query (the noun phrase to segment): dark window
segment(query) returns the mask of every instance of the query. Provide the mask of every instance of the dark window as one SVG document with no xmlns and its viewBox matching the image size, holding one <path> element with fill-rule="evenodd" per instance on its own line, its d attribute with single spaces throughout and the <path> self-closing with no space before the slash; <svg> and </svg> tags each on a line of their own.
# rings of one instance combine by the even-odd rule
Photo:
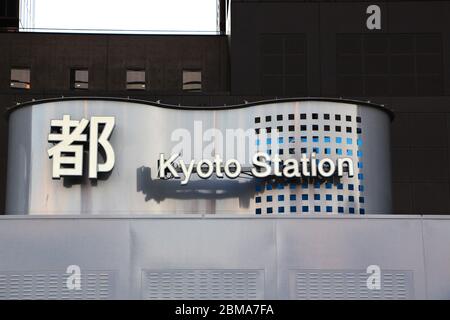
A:
<svg viewBox="0 0 450 320">
<path fill-rule="evenodd" d="M 325 120 L 329 120 L 330 119 L 330 115 L 328 114 L 324 114 L 324 118 Z"/>
<path fill-rule="evenodd" d="M 337 67 L 336 65 L 338 94 L 347 95 L 380 96 L 427 95 L 443 95 L 443 58 L 442 34 L 422 33 L 424 34 L 338 34 L 337 39 Z"/>
<path fill-rule="evenodd" d="M 129 90 L 145 90 L 146 88 L 146 78 L 145 71 L 143 70 L 127 70 L 126 73 L 126 89 Z"/>
<path fill-rule="evenodd" d="M 202 74 L 201 70 L 183 70 L 183 85 L 182 87 L 183 91 L 196 92 L 201 92 L 202 90 Z"/>
<path fill-rule="evenodd" d="M 341 127 L 340 126 L 336 126 L 335 129 L 336 132 L 341 132 Z"/>
<path fill-rule="evenodd" d="M 290 120 L 294 120 L 294 114 L 289 114 L 288 119 Z"/>
<path fill-rule="evenodd" d="M 339 121 L 340 119 L 341 121 L 341 116 L 339 115 L 335 115 L 335 120 Z"/>
<path fill-rule="evenodd" d="M 283 120 L 283 115 L 277 115 L 277 121 L 279 121 Z"/>
<path fill-rule="evenodd" d="M 300 119 L 305 120 L 307 118 L 306 114 L 302 113 L 301 115 L 300 113 Z"/>
<path fill-rule="evenodd" d="M 266 122 L 270 122 L 271 120 L 271 116 L 266 116 L 265 119 Z"/>
<path fill-rule="evenodd" d="M 29 89 L 31 88 L 30 79 L 30 69 L 24 68 L 13 68 L 11 69 L 10 80 L 10 87 L 12 88 L 25 89 Z"/>
<path fill-rule="evenodd" d="M 89 85 L 89 73 L 87 69 L 73 69 L 72 68 L 70 78 L 71 76 L 71 88 L 74 89 L 88 89 Z"/>
<path fill-rule="evenodd" d="M 317 113 L 313 113 L 312 115 L 312 119 L 318 119 L 318 114 Z"/>
<path fill-rule="evenodd" d="M 289 131 L 294 131 L 295 129 L 296 128 L 292 125 L 289 126 Z"/>
<path fill-rule="evenodd" d="M 283 126 L 278 126 L 277 128 L 278 132 L 283 132 Z"/>
<path fill-rule="evenodd" d="M 256 117 L 255 119 L 255 123 L 260 123 L 260 117 Z"/>
<path fill-rule="evenodd" d="M 261 64 L 261 92 L 265 95 L 269 94 L 292 95 L 302 95 L 306 94 L 306 42 L 304 34 L 267 34 L 261 36 L 260 40 Z"/>
</svg>

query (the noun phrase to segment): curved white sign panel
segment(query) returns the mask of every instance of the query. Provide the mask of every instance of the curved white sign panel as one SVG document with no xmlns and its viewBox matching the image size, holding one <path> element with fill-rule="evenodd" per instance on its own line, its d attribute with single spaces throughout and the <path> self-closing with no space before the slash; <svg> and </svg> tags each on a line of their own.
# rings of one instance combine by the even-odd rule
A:
<svg viewBox="0 0 450 320">
<path fill-rule="evenodd" d="M 354 214 L 391 213 L 391 191 L 389 143 L 390 113 L 382 107 L 362 102 L 326 99 L 293 99 L 261 102 L 239 106 L 202 108 L 177 107 L 123 99 L 70 98 L 64 99 L 31 102 L 11 110 L 10 119 L 7 200 L 7 214 L 173 214 L 177 213 L 282 215 L 309 214 Z"/>
</svg>

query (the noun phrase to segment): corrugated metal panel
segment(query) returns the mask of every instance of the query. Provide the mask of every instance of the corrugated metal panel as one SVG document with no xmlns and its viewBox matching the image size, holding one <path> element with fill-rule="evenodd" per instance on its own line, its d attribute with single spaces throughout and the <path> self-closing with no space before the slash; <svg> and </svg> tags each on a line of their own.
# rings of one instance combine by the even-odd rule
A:
<svg viewBox="0 0 450 320">
<path fill-rule="evenodd" d="M 142 270 L 142 281 L 141 294 L 143 299 L 264 299 L 264 270 L 229 270 L 185 269 L 183 270 Z"/>
</svg>

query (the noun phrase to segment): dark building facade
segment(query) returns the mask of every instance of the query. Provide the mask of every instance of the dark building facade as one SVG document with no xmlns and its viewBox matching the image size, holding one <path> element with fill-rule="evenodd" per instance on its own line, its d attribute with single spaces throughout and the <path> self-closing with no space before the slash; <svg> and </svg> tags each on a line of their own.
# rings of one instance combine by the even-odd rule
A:
<svg viewBox="0 0 450 320">
<path fill-rule="evenodd" d="M 65 34 L 4 32 L 0 33 L 0 104 L 4 109 L 25 101 L 65 96 L 108 96 L 135 98 L 172 104 L 210 106 L 237 104 L 256 100 L 291 97 L 334 97 L 353 98 L 383 104 L 395 111 L 396 116 L 392 124 L 393 212 L 403 214 L 446 214 L 450 212 L 450 82 L 449 56 L 450 48 L 450 1 L 229 1 L 222 4 L 221 34 L 205 36 L 195 35 L 123 35 Z M 1 120 L 0 131 L 1 156 L 0 161 L 0 209 L 4 208 L 7 138 L 7 116 Z M 380 23 L 374 27 L 371 18 L 378 9 Z"/>
</svg>

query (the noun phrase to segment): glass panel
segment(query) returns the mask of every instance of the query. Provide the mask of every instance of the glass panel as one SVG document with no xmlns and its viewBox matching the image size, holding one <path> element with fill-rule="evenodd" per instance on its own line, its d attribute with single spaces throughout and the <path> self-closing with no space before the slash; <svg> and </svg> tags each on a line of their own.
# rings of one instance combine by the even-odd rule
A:
<svg viewBox="0 0 450 320">
<path fill-rule="evenodd" d="M 183 70 L 183 91 L 197 91 L 197 92 L 202 90 L 202 75 L 200 70 Z"/>
<path fill-rule="evenodd" d="M 146 90 L 145 71 L 141 70 L 140 70 L 127 70 L 126 77 L 126 89 L 129 90 Z"/>
<path fill-rule="evenodd" d="M 25 89 L 29 89 L 31 88 L 30 81 L 30 69 L 18 68 L 14 69 L 11 69 L 11 76 L 10 87 L 13 88 Z"/>
<path fill-rule="evenodd" d="M 88 70 L 78 69 L 74 69 L 71 76 L 72 80 L 72 88 L 75 89 L 88 89 L 89 83 L 88 85 L 89 78 L 89 74 Z"/>
</svg>

